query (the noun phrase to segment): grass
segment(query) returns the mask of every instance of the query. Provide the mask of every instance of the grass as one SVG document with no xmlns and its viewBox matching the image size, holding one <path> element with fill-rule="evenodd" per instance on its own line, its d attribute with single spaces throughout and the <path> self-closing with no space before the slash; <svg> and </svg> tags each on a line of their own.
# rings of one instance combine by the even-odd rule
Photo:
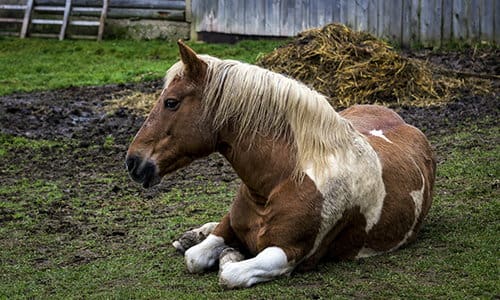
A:
<svg viewBox="0 0 500 300">
<path fill-rule="evenodd" d="M 497 246 L 500 229 L 497 220 L 500 213 L 498 186 L 500 170 L 496 160 L 500 155 L 500 146 L 494 143 L 478 144 L 476 139 L 493 140 L 498 136 L 499 127 L 488 130 L 472 127 L 467 132 L 434 138 L 433 143 L 445 149 L 454 145 L 439 166 L 434 205 L 418 241 L 405 248 L 390 254 L 358 261 L 322 264 L 317 271 L 287 277 L 246 290 L 224 291 L 218 286 L 216 273 L 193 275 L 186 272 L 182 257 L 177 255 L 169 243 L 189 227 L 219 219 L 228 208 L 235 189 L 223 183 L 212 182 L 185 190 L 173 189 L 167 193 L 148 200 L 131 193 L 117 196 L 105 197 L 85 193 L 84 187 L 77 196 L 65 198 L 66 190 L 72 188 L 63 178 L 29 180 L 18 178 L 9 184 L 0 185 L 2 224 L 0 228 L 0 298 L 46 298 L 57 299 L 80 298 L 101 298 L 253 299 L 408 298 L 493 298 L 499 295 L 499 250 Z M 0 158 L 7 160 L 18 151 L 29 149 L 34 157 L 42 158 L 42 149 L 58 147 L 50 142 L 19 138 L 3 135 L 0 147 L 6 154 Z M 89 184 L 119 184 L 128 180 L 124 174 L 101 174 L 87 179 Z M 3 170 L 2 176 L 15 178 L 16 170 Z"/>
<path fill-rule="evenodd" d="M 75 86 L 101 85 L 113 83 L 122 83 L 135 82 L 162 78 L 169 67 L 178 60 L 177 43 L 155 40 L 151 41 L 107 40 L 100 43 L 74 40 L 57 41 L 44 39 L 22 39 L 4 37 L 0 37 L 0 64 L 2 68 L 0 75 L 0 95 L 16 92 L 25 92 L 54 89 Z M 281 43 L 276 41 L 244 41 L 235 45 L 215 44 L 199 44 L 187 43 L 200 53 L 209 53 L 219 57 L 235 59 L 248 62 L 254 62 L 259 55 L 270 51 Z"/>
<path fill-rule="evenodd" d="M 394 253 L 358 261 L 322 264 L 316 271 L 283 278 L 245 290 L 224 291 L 218 286 L 216 272 L 199 275 L 187 274 L 183 258 L 175 253 L 170 243 L 188 228 L 219 219 L 229 207 L 235 192 L 233 185 L 211 181 L 185 189 L 174 188 L 164 194 L 143 197 L 139 187 L 113 192 L 114 188 L 127 186 L 130 181 L 123 172 L 81 173 L 64 176 L 47 176 L 43 166 L 52 166 L 46 162 L 63 159 L 72 151 L 89 169 L 92 158 L 85 158 L 86 150 L 78 148 L 79 141 L 64 139 L 55 141 L 30 139 L 0 133 L 0 299 L 70 299 L 74 298 L 105 299 L 143 298 L 148 299 L 343 299 L 359 298 L 380 299 L 392 298 L 489 299 L 500 296 L 499 206 L 500 148 L 498 144 L 499 126 L 486 129 L 473 124 L 467 128 L 453 130 L 453 134 L 435 135 L 431 142 L 437 147 L 440 158 L 434 203 L 422 232 L 416 242 Z M 0 95 L 20 91 L 46 90 L 74 85 L 98 85 L 160 78 L 171 63 L 178 59 L 175 45 L 162 42 L 108 41 L 101 43 L 90 42 L 0 38 Z M 277 46 L 278 42 L 244 42 L 233 46 L 222 45 L 192 44 L 196 51 L 253 62 L 258 55 Z M 102 145 L 90 145 L 103 151 L 113 148 L 117 142 L 109 135 Z"/>
</svg>

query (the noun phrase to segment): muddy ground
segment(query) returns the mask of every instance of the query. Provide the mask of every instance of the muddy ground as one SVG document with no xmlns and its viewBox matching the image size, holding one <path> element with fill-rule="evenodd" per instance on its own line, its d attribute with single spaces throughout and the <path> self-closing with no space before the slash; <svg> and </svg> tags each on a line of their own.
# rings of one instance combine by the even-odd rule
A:
<svg viewBox="0 0 500 300">
<path fill-rule="evenodd" d="M 138 194 L 147 199 L 174 188 L 181 189 L 207 183 L 211 181 L 222 181 L 237 184 L 237 178 L 229 165 L 217 154 L 195 162 L 189 167 L 165 178 L 159 186 L 146 191 L 125 177 L 124 158 L 129 142 L 144 120 L 143 116 L 127 109 L 122 109 L 109 113 L 104 108 L 105 101 L 121 95 L 138 91 L 145 92 L 152 92 L 161 88 L 161 81 L 134 84 L 112 85 L 97 87 L 75 87 L 54 91 L 12 95 L 0 97 L 0 133 L 36 139 L 62 141 L 65 145 L 43 148 L 43 159 L 32 157 L 33 153 L 27 148 L 21 148 L 17 154 L 0 157 L 0 184 L 9 186 L 21 178 L 29 180 L 43 179 L 67 182 L 66 198 L 90 194 L 99 195 L 103 198 L 128 194 Z M 440 138 L 473 125 L 483 129 L 498 126 L 500 101 L 497 88 L 496 93 L 479 96 L 468 90 L 462 90 L 455 101 L 444 106 L 424 107 L 394 107 L 406 121 L 423 130 L 431 139 L 440 160 L 446 159 L 446 154 L 453 145 L 440 143 Z M 428 60 L 443 67 L 461 71 L 494 74 L 499 75 L 498 50 L 491 53 L 470 52 L 460 53 L 413 52 L 406 55 Z M 111 185 L 98 184 L 92 181 L 93 177 L 104 174 L 119 174 L 122 179 Z M 17 179 L 6 175 L 4 166 L 16 165 L 20 170 Z M 1 211 L 0 222 L 9 219 L 9 211 Z M 477 136 L 477 143 L 497 143 L 498 139 L 494 141 L 486 141 Z M 25 161 L 33 161 L 28 166 Z"/>
</svg>

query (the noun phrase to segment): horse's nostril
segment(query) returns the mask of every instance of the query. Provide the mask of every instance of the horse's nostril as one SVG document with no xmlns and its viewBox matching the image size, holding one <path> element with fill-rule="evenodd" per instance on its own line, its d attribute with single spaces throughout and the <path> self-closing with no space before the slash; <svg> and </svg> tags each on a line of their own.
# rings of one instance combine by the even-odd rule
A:
<svg viewBox="0 0 500 300">
<path fill-rule="evenodd" d="M 132 179 L 137 182 L 142 183 L 144 188 L 147 188 L 158 183 L 161 178 L 157 175 L 157 171 L 156 167 L 154 163 L 148 160 L 140 159 L 142 158 L 138 156 L 132 155 L 127 157 L 125 163 L 127 171 Z"/>
<path fill-rule="evenodd" d="M 128 156 L 126 160 L 126 167 L 128 171 L 128 172 L 132 172 L 135 170 L 139 163 L 138 164 L 139 158 L 136 156 Z"/>
</svg>

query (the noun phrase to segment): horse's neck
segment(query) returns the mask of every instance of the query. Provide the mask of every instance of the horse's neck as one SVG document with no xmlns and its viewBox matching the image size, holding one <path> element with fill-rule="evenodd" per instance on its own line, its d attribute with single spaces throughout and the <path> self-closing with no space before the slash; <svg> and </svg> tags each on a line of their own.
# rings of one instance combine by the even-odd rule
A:
<svg viewBox="0 0 500 300">
<path fill-rule="evenodd" d="M 257 135 L 252 142 L 244 139 L 237 141 L 237 134 L 228 130 L 221 130 L 219 141 L 218 150 L 231 164 L 238 175 L 251 191 L 266 199 L 272 190 L 284 180 L 291 178 L 295 165 L 295 154 L 289 145 L 282 139 L 275 140 Z"/>
<path fill-rule="evenodd" d="M 231 126 L 227 126 L 219 132 L 218 150 L 229 161 L 238 175 L 242 180 L 250 189 L 263 198 L 267 198 L 271 191 L 285 180 L 289 179 L 296 180 L 296 173 L 294 173 L 297 163 L 297 151 L 284 138 L 276 139 L 259 135 L 255 135 L 252 141 L 248 139 L 242 138 L 238 140 L 238 132 Z M 366 147 L 359 148 L 358 144 L 364 141 L 359 132 L 353 128 L 349 121 L 348 121 L 336 113 L 338 130 L 344 130 L 342 138 L 334 142 L 336 148 L 331 150 L 331 156 L 324 163 L 329 166 L 320 173 L 331 176 L 332 168 L 338 168 L 338 166 L 328 164 L 333 161 L 343 161 L 348 156 L 358 152 Z M 321 178 L 316 177 L 317 173 L 307 167 L 299 166 L 309 177 L 313 176 L 321 183 Z"/>
</svg>

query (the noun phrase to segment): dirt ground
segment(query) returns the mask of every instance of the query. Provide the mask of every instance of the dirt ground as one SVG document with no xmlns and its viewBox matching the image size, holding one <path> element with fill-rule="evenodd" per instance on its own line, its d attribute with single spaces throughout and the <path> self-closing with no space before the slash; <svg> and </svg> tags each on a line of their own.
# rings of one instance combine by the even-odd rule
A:
<svg viewBox="0 0 500 300">
<path fill-rule="evenodd" d="M 141 193 L 145 198 L 151 198 L 159 193 L 167 191 L 175 187 L 180 189 L 205 183 L 209 181 L 221 181 L 237 183 L 237 178 L 230 166 L 217 154 L 195 162 L 189 167 L 166 177 L 160 185 L 149 190 L 142 190 L 129 179 L 126 184 L 118 183 L 109 190 L 104 192 L 101 185 L 87 185 L 83 187 L 76 182 L 84 182 L 95 174 L 125 174 L 124 159 L 129 142 L 144 120 L 141 115 L 123 108 L 109 114 L 104 108 L 105 101 L 121 95 L 138 91 L 145 92 L 152 92 L 161 88 L 161 81 L 134 84 L 112 85 L 97 87 L 75 87 L 54 91 L 12 95 L 0 97 L 0 133 L 31 138 L 61 141 L 72 141 L 63 147 L 45 148 L 44 159 L 33 159 L 33 164 L 20 166 L 19 178 L 34 179 L 53 179 L 74 182 L 73 187 L 67 190 L 67 197 L 83 193 L 109 194 Z M 500 102 L 498 98 L 499 83 L 495 82 L 496 92 L 485 96 L 474 95 L 470 90 L 463 90 L 454 102 L 442 106 L 426 107 L 393 107 L 407 122 L 423 130 L 434 142 L 434 146 L 440 160 L 445 159 L 448 145 L 441 145 L 438 138 L 474 124 L 482 128 L 498 126 Z M 427 60 L 440 66 L 461 71 L 499 75 L 499 51 L 484 52 L 472 50 L 464 53 L 409 52 L 405 55 Z M 32 154 L 28 149 L 10 157 L 10 161 L 1 161 L 5 165 L 17 165 L 30 159 Z M 0 184 L 5 185 L 12 183 L 17 179 L 0 176 Z M 479 136 L 478 143 L 499 142 L 497 141 L 482 141 Z M 8 218 L 5 214 L 2 219 Z"/>
</svg>

